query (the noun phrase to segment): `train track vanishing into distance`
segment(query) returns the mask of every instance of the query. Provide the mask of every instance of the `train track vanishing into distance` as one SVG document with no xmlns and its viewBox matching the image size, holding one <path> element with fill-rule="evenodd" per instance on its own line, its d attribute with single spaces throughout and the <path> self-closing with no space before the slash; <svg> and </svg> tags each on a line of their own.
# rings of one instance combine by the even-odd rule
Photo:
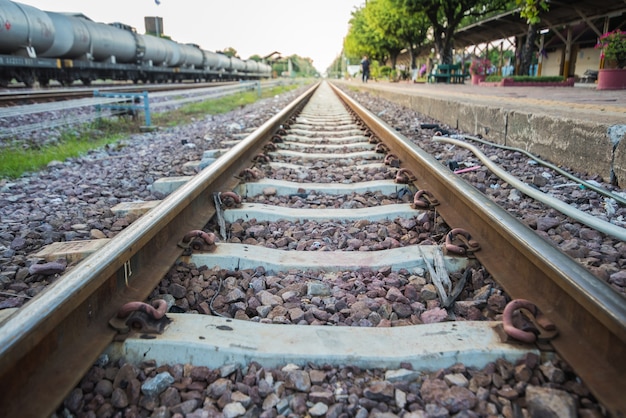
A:
<svg viewBox="0 0 626 418">
<path fill-rule="evenodd" d="M 429 272 L 441 259 L 457 283 L 465 270 L 479 262 L 512 298 L 530 300 L 555 326 L 559 334 L 548 343 L 571 365 L 600 402 L 615 416 L 626 415 L 622 389 L 626 384 L 626 367 L 622 360 L 626 352 L 626 308 L 620 295 L 463 181 L 440 162 L 417 147 L 339 90 L 324 82 L 312 88 L 198 174 L 189 179 L 109 242 L 80 262 L 44 292 L 4 321 L 0 335 L 0 374 L 4 383 L 0 395 L 0 403 L 6 416 L 44 416 L 53 412 L 103 351 L 120 335 L 110 322 L 128 302 L 145 301 L 178 260 L 234 272 L 268 265 L 267 269 L 340 271 L 364 269 L 424 269 L 433 281 L 437 272 Z M 401 217 L 408 211 L 425 211 L 435 245 L 393 245 L 373 251 L 312 251 L 297 247 L 288 252 L 231 240 L 223 225 L 236 219 L 297 217 L 320 222 L 352 218 L 379 219 Z M 365 355 L 362 342 L 368 339 L 394 338 L 393 327 L 383 334 L 380 328 L 358 328 L 350 340 L 341 340 L 342 327 L 296 326 L 254 323 L 250 329 L 225 314 L 201 318 L 188 314 L 169 314 L 172 329 L 192 329 L 191 321 L 207 321 L 199 350 L 213 350 L 213 362 L 232 360 L 240 350 L 244 353 L 240 358 L 273 364 L 281 354 L 263 346 L 268 338 L 281 339 L 273 327 L 280 327 L 281 337 L 294 344 L 291 352 L 287 342 L 281 347 L 283 359 L 312 358 L 321 351 L 319 362 L 339 362 Z M 364 168 L 386 161 L 388 169 L 381 180 L 335 184 L 297 183 L 261 178 L 264 165 L 273 164 L 271 155 L 303 160 L 303 153 L 321 161 L 329 161 L 331 152 L 351 161 L 361 159 Z M 360 210 L 316 209 L 297 214 L 253 202 L 254 196 L 281 192 L 297 196 L 313 191 L 344 195 L 380 191 L 397 195 L 410 191 L 410 201 Z M 399 331 L 405 340 L 391 356 L 370 359 L 371 366 L 415 361 L 412 342 L 424 337 L 418 329 L 428 325 L 412 325 Z M 243 332 L 232 353 L 213 339 L 228 338 L 225 333 Z M 132 340 L 141 340 L 146 331 L 141 329 L 128 335 L 120 351 L 132 352 Z M 165 334 L 149 337 L 154 349 L 146 356 L 158 355 L 161 339 L 165 345 L 168 325 Z M 305 137 L 299 146 L 291 143 L 291 135 Z M 456 335 L 452 328 L 438 328 L 438 332 Z M 488 321 L 489 329 L 500 329 L 502 325 Z M 298 339 L 308 341 L 309 348 L 296 345 Z M 352 120 L 353 116 L 364 126 L 359 130 Z M 297 172 L 296 163 L 283 163 Z M 323 239 L 309 245 L 325 246 Z M 216 231 L 206 231 L 212 221 Z M 336 350 L 323 351 L 331 344 Z M 223 358 L 214 353 L 226 351 Z M 223 207 L 231 200 L 234 207 Z M 368 142 L 369 135 L 378 143 Z"/>
</svg>

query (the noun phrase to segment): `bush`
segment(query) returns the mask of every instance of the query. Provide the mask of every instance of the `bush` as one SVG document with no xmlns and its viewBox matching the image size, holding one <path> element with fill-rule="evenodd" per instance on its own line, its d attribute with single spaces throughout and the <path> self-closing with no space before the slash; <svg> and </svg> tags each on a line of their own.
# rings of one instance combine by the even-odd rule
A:
<svg viewBox="0 0 626 418">
<path fill-rule="evenodd" d="M 392 72 L 392 71 L 391 67 L 387 66 L 383 66 L 379 68 L 379 73 L 382 78 L 389 78 Z"/>
<path fill-rule="evenodd" d="M 504 77 L 499 75 L 491 75 L 486 77 L 486 82 L 500 82 L 504 78 L 511 79 L 516 82 L 562 82 L 566 79 L 562 76 L 543 76 L 539 77 L 535 76 L 508 76 Z"/>
</svg>

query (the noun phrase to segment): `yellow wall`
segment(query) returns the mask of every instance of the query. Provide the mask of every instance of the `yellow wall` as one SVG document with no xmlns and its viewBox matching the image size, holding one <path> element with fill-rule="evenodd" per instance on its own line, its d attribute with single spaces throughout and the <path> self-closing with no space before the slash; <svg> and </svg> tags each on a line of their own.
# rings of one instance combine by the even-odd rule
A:
<svg viewBox="0 0 626 418">
<path fill-rule="evenodd" d="M 570 73 L 572 72 L 572 68 L 574 68 L 574 74 L 580 77 L 589 69 L 594 70 L 598 70 L 600 61 L 600 50 L 591 47 L 589 48 L 583 48 L 579 50 L 570 63 Z M 542 76 L 559 76 L 561 71 L 563 56 L 563 49 L 558 49 L 548 53 L 548 57 L 543 59 L 542 72 Z"/>
</svg>

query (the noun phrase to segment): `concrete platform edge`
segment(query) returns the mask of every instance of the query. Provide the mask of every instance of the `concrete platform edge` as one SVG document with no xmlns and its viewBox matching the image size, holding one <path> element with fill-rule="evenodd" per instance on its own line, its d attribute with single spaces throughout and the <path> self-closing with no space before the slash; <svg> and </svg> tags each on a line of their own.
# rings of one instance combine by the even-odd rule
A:
<svg viewBox="0 0 626 418">
<path fill-rule="evenodd" d="M 594 122 L 591 117 L 587 120 L 561 117 L 548 114 L 539 110 L 535 113 L 522 110 L 507 109 L 495 102 L 491 105 L 483 105 L 463 102 L 460 98 L 450 97 L 445 98 L 421 96 L 415 91 L 400 93 L 396 90 L 391 91 L 385 90 L 384 85 L 377 86 L 373 85 L 359 85 L 358 88 L 426 115 L 452 127 L 474 135 L 480 134 L 487 140 L 500 144 L 523 149 L 555 164 L 565 166 L 580 172 L 598 175 L 606 182 L 616 182 L 623 187 L 626 183 L 626 119 L 624 125 Z"/>
</svg>

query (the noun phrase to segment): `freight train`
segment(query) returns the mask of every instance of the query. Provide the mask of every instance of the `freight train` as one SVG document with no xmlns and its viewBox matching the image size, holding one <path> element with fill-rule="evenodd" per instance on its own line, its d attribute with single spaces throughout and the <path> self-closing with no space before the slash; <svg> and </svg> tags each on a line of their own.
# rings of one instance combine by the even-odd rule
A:
<svg viewBox="0 0 626 418">
<path fill-rule="evenodd" d="M 86 86 L 95 80 L 126 80 L 149 83 L 179 82 L 185 80 L 201 81 L 255 79 L 271 77 L 271 66 L 252 60 L 245 60 L 201 49 L 198 45 L 178 43 L 166 38 L 139 34 L 132 27 L 119 23 L 107 24 L 94 22 L 82 14 L 74 14 L 47 12 L 31 6 L 7 0 L 0 0 L 0 85 L 6 86 L 14 79 L 30 87 L 36 82 L 46 87 L 53 79 L 66 86 L 80 79 Z"/>
</svg>

